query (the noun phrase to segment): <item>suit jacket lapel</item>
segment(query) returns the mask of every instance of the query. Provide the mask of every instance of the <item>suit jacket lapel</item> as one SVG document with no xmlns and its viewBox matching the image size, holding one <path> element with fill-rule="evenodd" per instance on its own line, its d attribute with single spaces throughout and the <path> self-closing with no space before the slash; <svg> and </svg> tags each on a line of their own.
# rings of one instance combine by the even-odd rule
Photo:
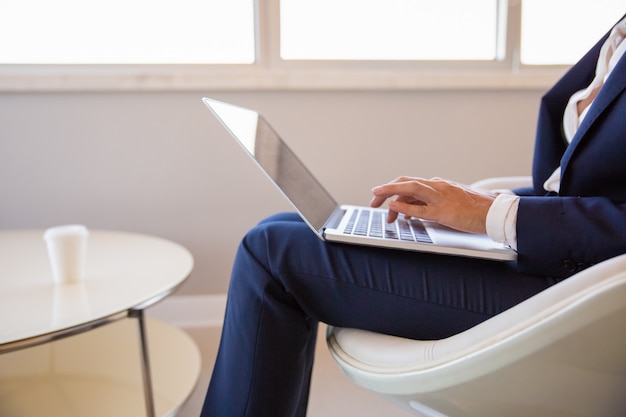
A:
<svg viewBox="0 0 626 417">
<path fill-rule="evenodd" d="M 561 163 L 562 176 L 566 175 L 567 166 L 578 146 L 587 139 L 587 133 L 592 125 L 596 122 L 599 117 L 624 89 L 626 89 L 626 53 L 614 68 L 611 74 L 597 96 L 589 109 L 588 113 L 576 133 L 563 156 Z"/>
</svg>

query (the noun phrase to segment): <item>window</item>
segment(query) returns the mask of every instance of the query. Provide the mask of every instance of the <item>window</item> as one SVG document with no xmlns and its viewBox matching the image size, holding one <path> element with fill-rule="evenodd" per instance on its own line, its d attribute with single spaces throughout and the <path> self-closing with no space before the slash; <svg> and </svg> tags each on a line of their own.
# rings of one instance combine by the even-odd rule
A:
<svg viewBox="0 0 626 417">
<path fill-rule="evenodd" d="M 280 48 L 282 59 L 290 60 L 494 60 L 497 52 L 498 0 L 450 0 L 446 1 L 414 0 L 281 0 L 280 26 L 281 30 Z"/>
<path fill-rule="evenodd" d="M 0 91 L 60 90 L 240 89 L 465 88 L 543 88 L 548 86 L 626 11 L 622 0 L 211 0 L 0 0 Z"/>
<path fill-rule="evenodd" d="M 0 6 L 0 63 L 11 64 L 165 64 L 254 63 L 255 55 L 253 0 L 208 1 L 204 0 L 53 0 L 1 0 Z"/>
<path fill-rule="evenodd" d="M 521 58 L 522 63 L 534 65 L 571 64 L 576 62 L 626 11 L 624 0 L 523 0 L 522 7 Z"/>
</svg>

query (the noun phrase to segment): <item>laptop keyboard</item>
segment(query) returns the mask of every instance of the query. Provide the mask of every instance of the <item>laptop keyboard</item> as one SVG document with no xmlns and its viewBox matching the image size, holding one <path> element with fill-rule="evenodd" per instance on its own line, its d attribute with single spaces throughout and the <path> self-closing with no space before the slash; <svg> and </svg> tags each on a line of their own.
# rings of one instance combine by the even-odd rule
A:
<svg viewBox="0 0 626 417">
<path fill-rule="evenodd" d="M 413 242 L 428 243 L 433 243 L 422 222 L 416 219 L 405 220 L 404 218 L 398 218 L 394 223 L 387 223 L 385 212 L 365 210 L 355 210 L 352 215 L 344 231 L 347 234 L 380 238 Z"/>
</svg>

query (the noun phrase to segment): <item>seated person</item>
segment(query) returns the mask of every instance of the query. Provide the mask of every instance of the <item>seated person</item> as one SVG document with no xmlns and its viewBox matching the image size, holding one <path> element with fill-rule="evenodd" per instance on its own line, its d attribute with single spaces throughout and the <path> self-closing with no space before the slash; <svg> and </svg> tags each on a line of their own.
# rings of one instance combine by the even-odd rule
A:
<svg viewBox="0 0 626 417">
<path fill-rule="evenodd" d="M 626 18 L 621 21 L 547 92 L 541 102 L 536 139 L 532 188 L 506 193 L 481 192 L 447 180 L 404 177 L 374 188 L 372 206 L 377 207 L 389 200 L 389 221 L 400 215 L 433 220 L 459 230 L 485 234 L 518 250 L 516 262 L 501 262 L 325 242 L 317 238 L 296 214 L 279 214 L 265 220 L 247 233 L 240 245 L 233 268 L 220 348 L 202 413 L 202 417 L 232 417 L 255 416 L 288 417 L 305 416 L 319 321 L 335 326 L 356 328 L 414 339 L 440 339 L 464 331 L 593 264 L 626 252 L 626 41 Z"/>
</svg>

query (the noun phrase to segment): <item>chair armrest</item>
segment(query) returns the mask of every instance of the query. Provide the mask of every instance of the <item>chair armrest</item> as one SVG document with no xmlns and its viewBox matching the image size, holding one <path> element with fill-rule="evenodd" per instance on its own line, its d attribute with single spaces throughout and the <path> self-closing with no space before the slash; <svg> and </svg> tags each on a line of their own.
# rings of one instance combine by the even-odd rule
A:
<svg viewBox="0 0 626 417">
<path fill-rule="evenodd" d="M 489 178 L 477 181 L 470 185 L 471 188 L 478 189 L 487 190 L 508 189 L 510 190 L 518 188 L 531 187 L 532 185 L 532 176 L 509 176 L 507 177 L 497 177 Z"/>
<path fill-rule="evenodd" d="M 626 254 L 605 261 L 587 269 L 551 287 L 507 310 L 463 332 L 442 340 L 413 340 L 353 329 L 329 327 L 327 337 L 329 347 L 332 355 L 341 365 L 344 372 L 360 385 L 377 392 L 391 394 L 404 394 L 442 389 L 486 374 L 496 369 L 520 360 L 554 343 L 584 329 L 598 331 L 604 326 L 616 325 L 604 319 L 617 311 L 621 327 L 626 323 L 626 318 L 623 314 L 626 291 Z M 591 341 L 588 349 L 583 352 L 589 362 L 593 358 L 601 360 L 602 352 L 606 351 L 605 342 L 626 347 L 626 335 L 609 327 L 609 333 L 615 333 L 611 340 Z"/>
</svg>

